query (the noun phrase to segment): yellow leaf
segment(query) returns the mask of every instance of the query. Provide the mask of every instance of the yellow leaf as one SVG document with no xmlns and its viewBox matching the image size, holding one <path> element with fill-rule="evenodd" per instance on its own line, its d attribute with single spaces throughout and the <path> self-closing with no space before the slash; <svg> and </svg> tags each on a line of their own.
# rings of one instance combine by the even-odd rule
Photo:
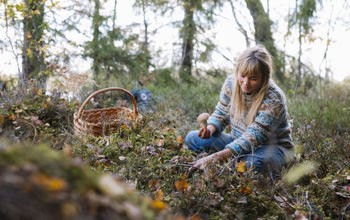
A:
<svg viewBox="0 0 350 220">
<path fill-rule="evenodd" d="M 237 170 L 242 173 L 243 172 L 246 170 L 246 162 L 242 161 L 240 161 L 237 166 Z"/>
<path fill-rule="evenodd" d="M 53 191 L 59 191 L 64 189 L 65 187 L 66 189 L 66 183 L 63 179 L 51 177 L 44 174 L 39 174 L 41 173 L 32 175 L 30 179 L 35 183 L 44 187 L 48 190 Z"/>
<path fill-rule="evenodd" d="M 30 32 L 27 32 L 27 38 L 30 39 L 32 38 L 32 36 Z M 28 49 L 29 49 L 29 48 L 28 47 Z"/>
<path fill-rule="evenodd" d="M 4 116 L 0 115 L 0 127 L 1 129 L 3 125 L 5 120 Z"/>
<path fill-rule="evenodd" d="M 188 186 L 188 183 L 187 182 L 183 180 L 180 180 L 175 182 L 175 186 L 178 192 L 179 191 L 183 191 L 183 192 L 187 190 Z"/>
<path fill-rule="evenodd" d="M 152 203 L 152 206 L 156 209 L 160 210 L 164 210 L 166 208 L 166 204 L 162 201 L 158 200 L 154 200 Z"/>
<path fill-rule="evenodd" d="M 42 88 L 40 88 L 37 92 L 38 95 L 41 96 L 42 96 Z"/>
<path fill-rule="evenodd" d="M 251 194 L 251 188 L 248 187 L 248 186 L 244 186 L 240 188 L 239 191 L 240 192 L 246 193 L 247 194 Z"/>
<path fill-rule="evenodd" d="M 183 144 L 183 138 L 181 136 L 177 136 L 177 143 L 179 144 Z"/>
<path fill-rule="evenodd" d="M 13 121 L 15 120 L 15 116 L 16 115 L 12 114 L 8 117 Z"/>
<path fill-rule="evenodd" d="M 164 140 L 162 139 L 156 139 L 155 142 L 156 146 L 160 147 L 164 145 Z"/>
<path fill-rule="evenodd" d="M 27 52 L 28 56 L 31 56 L 32 54 L 32 52 L 30 48 L 27 48 Z"/>
<path fill-rule="evenodd" d="M 155 196 L 155 200 L 162 200 L 164 198 L 164 194 L 162 190 L 160 189 L 156 192 Z"/>
<path fill-rule="evenodd" d="M 34 10 L 33 13 L 35 15 L 40 15 L 40 11 L 38 10 Z"/>
</svg>

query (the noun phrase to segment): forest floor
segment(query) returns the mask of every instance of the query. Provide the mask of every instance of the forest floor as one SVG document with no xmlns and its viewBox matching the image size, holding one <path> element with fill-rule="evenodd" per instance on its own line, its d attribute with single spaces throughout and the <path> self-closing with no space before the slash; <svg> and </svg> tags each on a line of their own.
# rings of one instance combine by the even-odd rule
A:
<svg viewBox="0 0 350 220">
<path fill-rule="evenodd" d="M 9 219 L 30 219 L 35 211 L 43 213 L 35 219 L 45 219 L 48 215 L 55 219 L 76 219 L 80 218 L 99 219 L 196 219 L 350 219 L 350 94 L 349 85 L 334 85 L 327 88 L 322 96 L 314 94 L 292 96 L 292 92 L 287 91 L 289 112 L 293 123 L 293 136 L 297 158 L 296 162 L 290 169 L 285 170 L 281 179 L 273 181 L 268 177 L 256 175 L 234 159 L 213 164 L 204 170 L 188 173 L 189 163 L 205 155 L 191 152 L 184 143 L 184 138 L 187 132 L 198 128 L 196 117 L 199 113 L 212 111 L 217 101 L 221 84 L 195 83 L 190 85 L 147 85 L 153 91 L 154 101 L 151 108 L 141 112 L 143 119 L 137 122 L 122 123 L 114 133 L 105 137 L 86 136 L 81 138 L 74 135 L 73 113 L 77 112 L 83 100 L 68 100 L 57 94 L 49 96 L 33 85 L 26 89 L 17 89 L 10 92 L 1 92 L 0 130 L 2 137 L 0 145 L 0 203 L 10 205 L 0 207 L 0 216 Z M 112 106 L 121 98 L 109 95 L 99 99 L 98 106 Z M 91 105 L 85 108 L 95 108 Z M 87 97 L 88 92 L 82 96 Z"/>
</svg>

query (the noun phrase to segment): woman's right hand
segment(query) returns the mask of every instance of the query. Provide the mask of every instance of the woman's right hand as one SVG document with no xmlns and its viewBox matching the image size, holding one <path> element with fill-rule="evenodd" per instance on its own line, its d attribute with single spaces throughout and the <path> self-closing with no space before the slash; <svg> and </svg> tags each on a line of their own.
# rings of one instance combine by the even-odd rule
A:
<svg viewBox="0 0 350 220">
<path fill-rule="evenodd" d="M 198 133 L 198 136 L 203 139 L 209 139 L 214 132 L 216 131 L 216 127 L 213 125 L 209 124 L 209 125 L 206 126 L 208 127 L 203 127 L 202 125 Z"/>
</svg>

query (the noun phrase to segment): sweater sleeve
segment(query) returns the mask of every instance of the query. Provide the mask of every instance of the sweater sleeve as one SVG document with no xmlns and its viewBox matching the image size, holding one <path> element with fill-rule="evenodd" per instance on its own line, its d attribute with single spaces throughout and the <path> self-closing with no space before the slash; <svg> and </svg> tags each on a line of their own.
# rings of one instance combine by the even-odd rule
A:
<svg viewBox="0 0 350 220">
<path fill-rule="evenodd" d="M 233 87 L 234 80 L 234 76 L 230 74 L 226 79 L 221 89 L 219 102 L 217 104 L 213 113 L 209 118 L 207 121 L 208 124 L 212 124 L 216 127 L 216 131 L 214 135 L 221 133 L 229 123 L 230 121 L 230 112 L 231 98 Z"/>
<path fill-rule="evenodd" d="M 281 113 L 284 109 L 284 105 L 280 101 L 267 99 L 263 101 L 259 109 L 256 117 L 252 124 L 247 128 L 246 132 L 243 133 L 242 136 L 236 139 L 225 147 L 230 149 L 233 153 L 233 154 L 237 156 L 241 154 L 245 154 L 250 153 L 258 146 L 265 143 L 271 135 L 271 132 L 275 129 L 277 124 L 278 124 Z"/>
</svg>

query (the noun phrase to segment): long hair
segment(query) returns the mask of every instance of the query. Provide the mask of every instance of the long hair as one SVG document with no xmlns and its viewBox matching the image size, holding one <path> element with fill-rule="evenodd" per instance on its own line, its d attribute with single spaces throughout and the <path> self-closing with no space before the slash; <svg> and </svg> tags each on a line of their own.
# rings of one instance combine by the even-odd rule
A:
<svg viewBox="0 0 350 220">
<path fill-rule="evenodd" d="M 232 97 L 230 112 L 233 117 L 233 121 L 236 123 L 241 122 L 241 116 L 243 112 L 247 114 L 247 118 L 245 124 L 248 126 L 254 121 L 263 99 L 268 89 L 273 69 L 272 68 L 272 60 L 271 56 L 267 50 L 262 46 L 259 45 L 254 47 L 246 49 L 238 58 L 235 70 L 235 88 Z M 261 74 L 262 80 L 260 85 L 257 90 L 252 96 L 252 104 L 250 108 L 246 110 L 246 105 L 245 101 L 243 97 L 243 92 L 239 84 L 238 77 L 239 74 L 249 77 Z"/>
</svg>

